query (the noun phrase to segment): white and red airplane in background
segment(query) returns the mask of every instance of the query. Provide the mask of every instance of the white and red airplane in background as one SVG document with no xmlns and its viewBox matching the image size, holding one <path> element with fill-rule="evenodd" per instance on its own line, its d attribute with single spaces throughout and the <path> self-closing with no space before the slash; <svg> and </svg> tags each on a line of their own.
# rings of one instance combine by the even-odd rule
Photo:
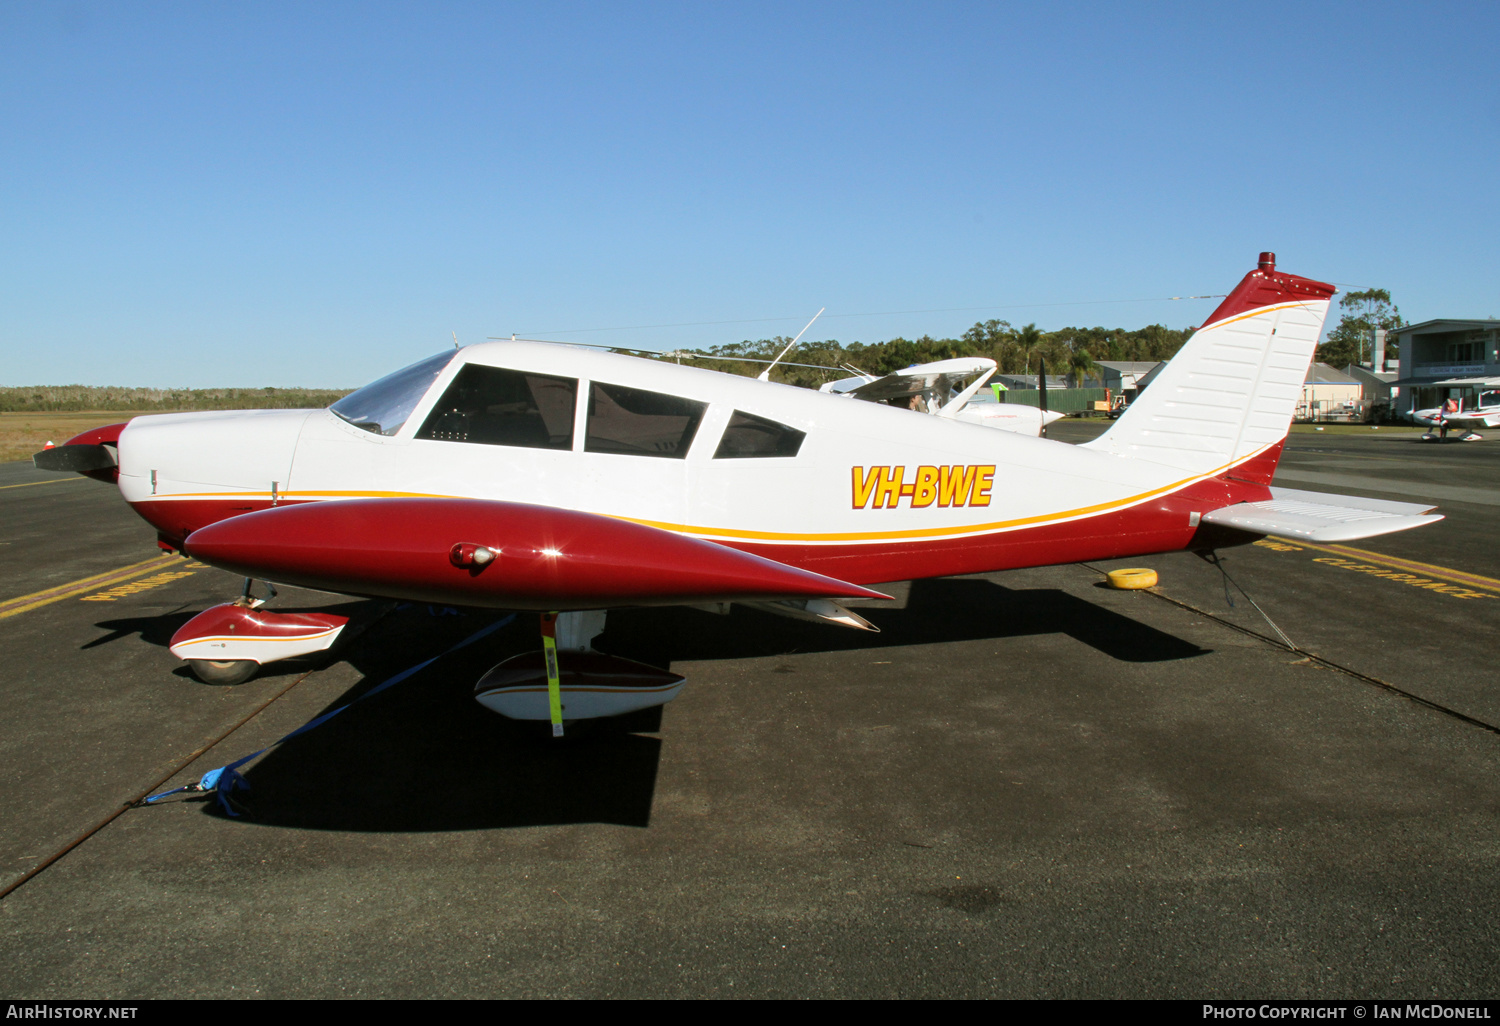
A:
<svg viewBox="0 0 1500 1026">
<path fill-rule="evenodd" d="M 480 681 L 479 701 L 513 717 L 559 721 L 558 695 L 572 720 L 665 703 L 681 689 L 681 677 L 589 649 L 611 607 L 748 602 L 791 615 L 869 627 L 839 600 L 884 597 L 870 584 L 1224 546 L 1272 533 L 1319 541 L 1348 541 L 1437 521 L 1428 506 L 1282 489 L 1271 484 L 1334 286 L 1279 272 L 1268 252 L 1140 397 L 1098 440 L 1078 446 L 755 379 L 553 344 L 499 341 L 442 353 L 380 379 L 323 410 L 216 412 L 147 416 L 84 434 L 35 457 L 37 466 L 116 480 L 124 499 L 159 531 L 161 546 L 246 577 L 340 594 L 563 614 L 555 629 L 564 659 L 516 656 Z M 203 612 L 175 635 L 171 649 L 210 681 L 242 680 L 262 663 L 328 648 L 346 621 L 330 614 L 276 614 L 247 598 Z"/>
<path fill-rule="evenodd" d="M 1445 433 L 1450 426 L 1464 430 L 1461 441 L 1478 441 L 1484 438 L 1473 429 L 1480 426 L 1491 428 L 1500 427 L 1500 390 L 1487 390 L 1479 393 L 1471 405 L 1465 408 L 1463 401 L 1453 398 L 1447 399 L 1441 407 L 1411 411 L 1413 422 Z M 1439 437 L 1430 430 L 1423 436 L 1424 440 L 1432 440 Z"/>
<path fill-rule="evenodd" d="M 1035 436 L 1043 435 L 1046 425 L 1063 418 L 1063 414 L 1017 403 L 973 401 L 997 370 L 996 360 L 981 357 L 955 358 L 911 366 L 880 377 L 861 372 L 854 376 L 826 383 L 819 391 L 870 401 L 898 405 L 939 417 Z"/>
</svg>

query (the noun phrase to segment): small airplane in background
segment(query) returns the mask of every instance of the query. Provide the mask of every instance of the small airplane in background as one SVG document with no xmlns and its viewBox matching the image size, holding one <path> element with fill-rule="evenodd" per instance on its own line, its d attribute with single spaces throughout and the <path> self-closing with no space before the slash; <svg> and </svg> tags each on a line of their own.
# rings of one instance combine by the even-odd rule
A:
<svg viewBox="0 0 1500 1026">
<path fill-rule="evenodd" d="M 950 397 L 951 377 L 994 370 L 973 361 L 945 361 L 852 386 L 857 399 L 899 387 L 927 397 L 929 415 L 819 391 L 617 354 L 550 344 L 497 341 L 436 354 L 357 390 L 327 409 L 151 415 L 83 434 L 34 458 L 41 469 L 78 471 L 117 484 L 124 499 L 157 529 L 160 546 L 248 578 L 243 597 L 200 613 L 173 637 L 171 649 L 207 681 L 241 681 L 266 662 L 327 649 L 348 621 L 331 613 L 275 613 L 249 594 L 252 579 L 340 594 L 541 613 L 543 645 L 494 667 L 475 689 L 481 703 L 515 718 L 553 721 L 610 715 L 668 702 L 683 686 L 678 675 L 591 650 L 610 608 L 687 604 L 726 612 L 730 602 L 848 627 L 873 628 L 843 601 L 886 598 L 872 584 L 1222 546 L 1273 533 L 1316 541 L 1348 541 L 1435 522 L 1429 506 L 1297 491 L 1271 484 L 1334 286 L 1276 271 L 1274 254 L 1267 253 L 1108 432 L 1083 446 L 991 429 L 958 416 L 976 384 Z"/>
<path fill-rule="evenodd" d="M 1474 406 L 1464 410 L 1461 400 L 1449 398 L 1441 407 L 1413 411 L 1410 416 L 1415 423 L 1437 429 L 1437 434 L 1430 430 L 1422 436 L 1424 440 L 1438 440 L 1445 437 L 1448 429 L 1454 427 L 1465 429 L 1464 434 L 1459 437 L 1463 441 L 1478 441 L 1484 438 L 1473 429 L 1479 426 L 1490 428 L 1500 427 L 1500 389 L 1480 392 Z"/>
<path fill-rule="evenodd" d="M 818 391 L 901 407 L 934 416 L 1034 436 L 1042 435 L 1046 426 L 1063 418 L 1063 414 L 1021 404 L 972 401 L 997 370 L 996 361 L 987 358 L 971 357 L 945 360 L 916 365 L 879 377 L 848 367 L 856 376 L 825 383 Z"/>
</svg>

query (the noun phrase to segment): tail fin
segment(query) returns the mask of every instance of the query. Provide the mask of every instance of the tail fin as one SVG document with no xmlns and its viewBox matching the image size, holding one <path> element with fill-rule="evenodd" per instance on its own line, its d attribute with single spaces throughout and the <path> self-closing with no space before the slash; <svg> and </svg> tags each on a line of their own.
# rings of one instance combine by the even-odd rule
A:
<svg viewBox="0 0 1500 1026">
<path fill-rule="evenodd" d="M 1276 271 L 1274 253 L 1261 253 L 1258 270 L 1250 272 L 1105 434 L 1086 445 L 1101 451 L 1167 465 L 1194 473 L 1206 473 L 1244 459 L 1286 437 L 1335 286 Z"/>
</svg>

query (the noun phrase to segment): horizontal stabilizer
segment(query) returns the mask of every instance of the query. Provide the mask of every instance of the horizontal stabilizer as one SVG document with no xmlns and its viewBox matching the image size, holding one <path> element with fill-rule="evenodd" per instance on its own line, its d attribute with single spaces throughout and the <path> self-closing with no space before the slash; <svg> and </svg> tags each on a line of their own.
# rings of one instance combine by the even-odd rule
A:
<svg viewBox="0 0 1500 1026">
<path fill-rule="evenodd" d="M 1443 520 L 1442 515 L 1426 515 L 1435 506 L 1272 487 L 1272 500 L 1232 505 L 1203 515 L 1202 522 L 1260 534 L 1272 534 L 1314 542 L 1341 542 L 1373 537 Z"/>
</svg>

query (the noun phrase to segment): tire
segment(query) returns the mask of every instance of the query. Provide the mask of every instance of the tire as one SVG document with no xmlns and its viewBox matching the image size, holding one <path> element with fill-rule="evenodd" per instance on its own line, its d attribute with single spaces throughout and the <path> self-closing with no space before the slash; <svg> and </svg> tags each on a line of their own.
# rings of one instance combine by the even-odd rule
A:
<svg viewBox="0 0 1500 1026">
<path fill-rule="evenodd" d="M 202 682 L 213 685 L 236 685 L 248 680 L 259 668 L 259 664 L 250 660 L 227 660 L 219 661 L 194 659 L 188 661 L 194 675 Z"/>
</svg>

